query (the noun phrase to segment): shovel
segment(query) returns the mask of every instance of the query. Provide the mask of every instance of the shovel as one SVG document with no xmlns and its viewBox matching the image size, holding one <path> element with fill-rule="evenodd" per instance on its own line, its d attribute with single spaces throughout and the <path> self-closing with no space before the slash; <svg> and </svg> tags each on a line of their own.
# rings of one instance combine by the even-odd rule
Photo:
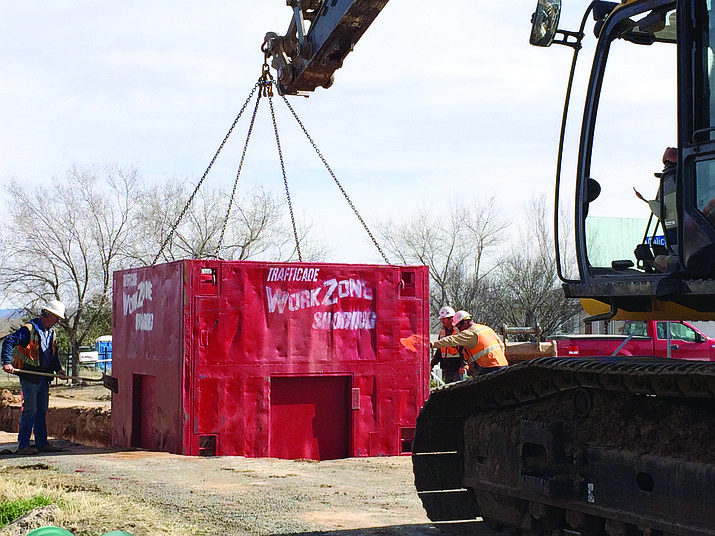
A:
<svg viewBox="0 0 715 536">
<path fill-rule="evenodd" d="M 61 376 L 56 374 L 24 370 L 20 369 L 16 369 L 11 373 L 16 374 L 23 374 L 54 378 L 66 380 L 70 379 L 79 381 L 94 382 L 102 382 L 104 387 L 116 394 L 118 393 L 118 382 L 117 378 L 102 373 L 102 378 L 94 378 L 75 376 Z"/>
</svg>

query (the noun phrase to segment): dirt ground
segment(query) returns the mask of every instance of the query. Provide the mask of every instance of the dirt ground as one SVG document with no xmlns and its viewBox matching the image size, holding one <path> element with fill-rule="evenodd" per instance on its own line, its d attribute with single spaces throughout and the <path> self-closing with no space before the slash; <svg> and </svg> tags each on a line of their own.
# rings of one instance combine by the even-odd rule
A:
<svg viewBox="0 0 715 536">
<path fill-rule="evenodd" d="M 73 440 L 55 439 L 53 443 L 63 448 L 63 452 L 32 456 L 0 455 L 0 502 L 13 494 L 29 494 L 31 489 L 40 489 L 54 498 L 59 509 L 39 513 L 34 526 L 50 525 L 61 526 L 76 535 L 97 536 L 113 530 L 124 530 L 136 535 L 172 534 L 299 535 L 352 536 L 365 535 L 438 536 L 445 531 L 485 536 L 494 534 L 480 522 L 468 524 L 432 524 L 426 516 L 414 488 L 410 457 L 357 458 L 326 461 L 259 459 L 236 457 L 191 457 L 135 450 L 123 451 L 101 444 L 99 427 L 96 422 L 88 433 L 74 430 Z M 56 418 L 81 421 L 93 418 L 108 426 L 111 401 L 106 390 L 99 385 L 84 387 L 55 386 L 51 388 L 50 407 Z M 13 431 L 0 432 L 0 451 L 16 450 L 16 436 Z M 0 530 L 0 536 L 26 534 L 34 525 L 17 523 Z M 1 383 L 9 392 L 3 393 L 3 410 L 13 405 L 12 387 Z"/>
<path fill-rule="evenodd" d="M 111 445 L 111 393 L 98 382 L 86 383 L 79 385 L 56 380 L 51 386 L 47 423 L 49 435 L 90 446 L 107 447 Z M 18 377 L 3 373 L 0 376 L 0 431 L 14 431 L 18 429 L 21 409 L 21 392 Z M 83 371 L 81 375 L 100 378 L 102 374 Z"/>
</svg>

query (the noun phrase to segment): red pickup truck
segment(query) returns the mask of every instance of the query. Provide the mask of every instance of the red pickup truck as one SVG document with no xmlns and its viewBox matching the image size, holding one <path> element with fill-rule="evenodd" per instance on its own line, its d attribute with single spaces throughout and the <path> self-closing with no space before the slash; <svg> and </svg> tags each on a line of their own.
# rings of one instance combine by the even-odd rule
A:
<svg viewBox="0 0 715 536">
<path fill-rule="evenodd" d="M 596 335 L 578 334 L 554 336 L 550 339 L 556 341 L 558 356 L 610 356 L 614 355 L 635 356 L 671 357 L 675 359 L 715 361 L 715 341 L 687 322 L 681 321 L 632 321 L 625 323 L 622 335 Z M 668 325 L 670 329 L 670 356 L 668 354 Z"/>
</svg>

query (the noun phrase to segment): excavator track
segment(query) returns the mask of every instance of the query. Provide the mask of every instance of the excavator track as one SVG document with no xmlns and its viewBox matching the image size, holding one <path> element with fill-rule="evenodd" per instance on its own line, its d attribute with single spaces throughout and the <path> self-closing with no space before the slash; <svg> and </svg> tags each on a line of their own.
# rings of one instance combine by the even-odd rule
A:
<svg viewBox="0 0 715 536">
<path fill-rule="evenodd" d="M 473 520 L 480 516 L 492 526 L 527 535 L 636 536 L 715 536 L 715 374 L 715 364 L 643 358 L 537 358 L 478 378 L 449 385 L 432 393 L 417 418 L 412 457 L 416 488 L 431 521 Z"/>
</svg>

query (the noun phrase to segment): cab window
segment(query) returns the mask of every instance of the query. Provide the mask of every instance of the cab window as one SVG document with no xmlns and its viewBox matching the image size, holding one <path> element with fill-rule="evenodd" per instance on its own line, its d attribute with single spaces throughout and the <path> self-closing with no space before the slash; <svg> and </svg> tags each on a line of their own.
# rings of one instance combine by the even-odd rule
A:
<svg viewBox="0 0 715 536">
<path fill-rule="evenodd" d="M 697 334 L 693 329 L 683 324 L 674 322 L 670 323 L 666 322 L 658 322 L 657 327 L 658 339 L 667 339 L 666 325 L 670 324 L 671 339 L 681 340 L 687 342 L 697 342 Z"/>
<path fill-rule="evenodd" d="M 585 215 L 586 247 L 589 265 L 594 268 L 639 269 L 649 273 L 668 270 L 668 259 L 665 244 L 674 244 L 677 216 L 675 212 L 675 189 L 662 187 L 661 176 L 666 174 L 667 148 L 677 147 L 677 49 L 675 45 L 676 21 L 675 4 L 669 4 L 626 20 L 614 30 L 608 53 L 608 65 L 605 69 L 600 93 L 589 174 L 593 189 L 589 183 Z M 640 243 L 649 255 L 635 253 Z M 666 210 L 660 210 L 662 198 Z M 662 255 L 657 265 L 654 259 Z"/>
<path fill-rule="evenodd" d="M 625 323 L 623 330 L 623 335 L 632 336 L 647 336 L 647 327 L 646 322 L 636 321 L 630 321 Z"/>
<path fill-rule="evenodd" d="M 692 136 L 695 142 L 715 141 L 715 17 L 712 13 L 712 4 L 711 0 L 694 3 L 694 8 L 697 12 L 696 21 L 693 31 L 694 37 L 694 93 L 693 122 L 694 132 Z M 710 223 L 715 225 L 715 163 L 711 157 L 707 159 L 698 161 L 695 166 L 695 205 L 705 216 Z"/>
</svg>

